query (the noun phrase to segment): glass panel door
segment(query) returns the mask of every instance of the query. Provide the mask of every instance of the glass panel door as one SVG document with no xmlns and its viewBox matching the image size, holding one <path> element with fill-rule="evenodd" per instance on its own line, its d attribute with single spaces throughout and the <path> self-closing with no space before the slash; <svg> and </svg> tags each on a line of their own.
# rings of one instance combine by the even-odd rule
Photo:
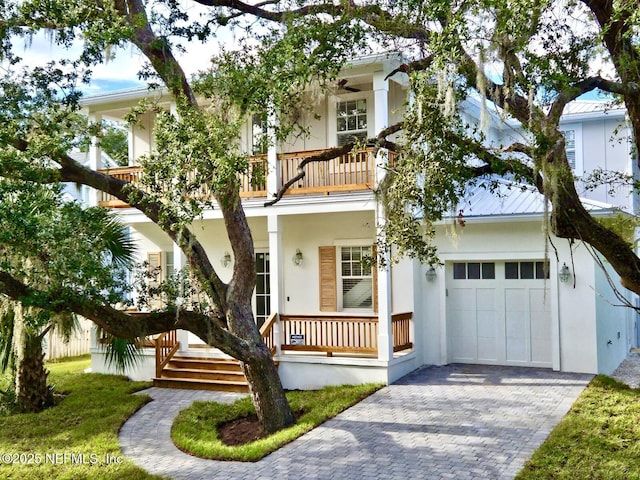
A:
<svg viewBox="0 0 640 480">
<path fill-rule="evenodd" d="M 259 329 L 268 318 L 271 312 L 270 305 L 270 275 L 269 252 L 258 252 L 255 254 L 256 258 L 256 279 L 255 302 L 256 321 Z"/>
</svg>

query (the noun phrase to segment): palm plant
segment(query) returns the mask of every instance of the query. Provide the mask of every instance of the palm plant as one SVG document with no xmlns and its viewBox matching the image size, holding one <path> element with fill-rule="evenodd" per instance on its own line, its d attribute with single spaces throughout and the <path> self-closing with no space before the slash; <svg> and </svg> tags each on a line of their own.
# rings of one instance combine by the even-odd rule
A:
<svg viewBox="0 0 640 480">
<path fill-rule="evenodd" d="M 43 340 L 48 333 L 54 331 L 68 340 L 78 327 L 77 316 L 64 308 L 64 291 L 83 294 L 87 298 L 100 297 L 106 304 L 122 301 L 127 288 L 122 272 L 133 264 L 134 250 L 126 229 L 115 218 L 100 208 L 84 208 L 78 204 L 60 202 L 60 188 L 42 188 L 20 191 L 7 180 L 0 182 L 0 219 L 3 229 L 0 235 L 0 260 L 3 270 L 12 270 L 25 284 L 60 292 L 60 303 L 50 305 L 51 309 L 31 306 L 28 298 L 21 303 L 0 295 L 0 372 L 12 368 L 14 376 L 15 399 L 19 410 L 26 412 L 38 412 L 52 402 L 51 390 L 47 383 L 48 373 L 44 364 Z M 131 362 L 133 352 L 129 349 L 115 348 L 110 356 L 117 364 L 124 365 Z"/>
</svg>

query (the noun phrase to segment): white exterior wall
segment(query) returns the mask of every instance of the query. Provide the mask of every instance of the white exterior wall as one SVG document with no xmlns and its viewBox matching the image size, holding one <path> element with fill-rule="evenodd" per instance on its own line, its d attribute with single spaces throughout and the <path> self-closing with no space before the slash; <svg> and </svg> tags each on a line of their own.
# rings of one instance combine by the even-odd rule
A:
<svg viewBox="0 0 640 480">
<path fill-rule="evenodd" d="M 632 295 L 620 285 L 619 277 L 608 263 L 605 263 L 606 273 L 596 264 L 595 271 L 595 295 L 597 322 L 598 373 L 611 374 L 626 357 L 630 349 L 635 343 L 635 325 L 633 311 L 629 308 L 621 306 L 621 301 L 617 299 L 607 279 L 607 274 L 618 291 L 630 299 Z"/>
<path fill-rule="evenodd" d="M 319 312 L 319 255 L 318 250 L 320 246 L 341 246 L 372 245 L 375 241 L 375 230 L 373 212 L 347 212 L 339 213 L 312 215 L 291 215 L 282 217 L 282 228 L 283 276 L 284 280 L 282 298 L 283 314 L 315 314 Z M 299 248 L 305 258 L 301 266 L 295 266 L 291 260 L 297 249 Z"/>
<path fill-rule="evenodd" d="M 594 263 L 592 257 L 584 247 L 580 246 L 574 248 L 573 255 L 573 265 L 567 242 L 568 241 L 554 238 L 554 243 L 558 248 L 560 261 L 556 268 L 555 276 L 557 280 L 557 271 L 565 262 L 572 272 L 572 278 L 566 283 L 557 282 L 558 294 L 560 357 L 560 370 L 569 372 L 598 373 L 596 317 L 594 283 Z M 575 288 L 572 286 L 575 276 Z"/>
<path fill-rule="evenodd" d="M 564 261 L 570 266 L 572 262 L 566 241 L 555 238 L 553 243 L 558 250 L 559 266 L 555 261 L 553 250 L 550 246 L 551 266 L 549 284 L 552 319 L 552 336 L 553 368 L 564 371 L 596 373 L 598 369 L 596 346 L 596 316 L 593 286 L 594 272 L 592 259 L 584 248 L 575 247 L 573 255 L 576 272 L 576 289 L 570 283 L 562 284 L 558 281 L 557 272 Z M 450 233 L 453 227 L 441 225 L 437 227 L 436 241 L 442 261 L 539 260 L 545 257 L 545 238 L 539 221 L 486 223 L 478 223 L 468 220 L 464 228 L 457 226 L 454 234 Z M 443 268 L 437 268 L 437 279 L 433 282 L 419 282 L 423 289 L 421 312 L 423 321 L 421 335 L 423 354 L 422 363 L 439 365 L 448 363 L 446 295 L 445 273 Z M 426 267 L 422 267 L 422 276 L 426 271 Z"/>
<path fill-rule="evenodd" d="M 155 144 L 153 133 L 154 120 L 155 114 L 151 112 L 147 112 L 139 117 L 139 123 L 133 126 L 132 129 L 130 151 L 130 158 L 134 160 L 134 164 L 138 163 L 136 159 L 143 155 L 146 155 L 150 153 Z"/>
<path fill-rule="evenodd" d="M 627 129 L 620 123 L 622 119 L 610 118 L 605 118 L 578 123 L 582 131 L 582 163 L 577 159 L 577 164 L 583 163 L 583 172 L 575 172 L 579 175 L 587 175 L 597 168 L 612 171 L 631 174 L 630 146 Z M 632 200 L 629 189 L 618 187 L 613 194 L 609 193 L 607 186 L 600 186 L 594 191 L 585 191 L 582 185 L 578 183 L 578 192 L 582 196 L 624 208 L 628 211 L 632 208 Z"/>
<path fill-rule="evenodd" d="M 397 264 L 392 266 L 391 271 L 391 307 L 392 313 L 412 312 L 414 308 L 414 260 L 407 258 L 403 258 Z"/>
<path fill-rule="evenodd" d="M 126 374 L 131 380 L 138 381 L 150 381 L 155 375 L 155 349 L 145 348 L 141 352 L 135 367 L 127 369 Z M 107 364 L 104 349 L 99 347 L 93 347 L 91 350 L 91 369 L 92 373 L 116 374 L 121 375 L 122 373 L 112 366 Z"/>
</svg>

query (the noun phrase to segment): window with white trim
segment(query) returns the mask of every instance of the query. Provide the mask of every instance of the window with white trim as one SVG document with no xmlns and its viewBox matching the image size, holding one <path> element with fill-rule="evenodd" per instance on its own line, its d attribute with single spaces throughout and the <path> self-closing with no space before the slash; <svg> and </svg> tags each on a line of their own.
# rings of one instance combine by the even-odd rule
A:
<svg viewBox="0 0 640 480">
<path fill-rule="evenodd" d="M 251 149 L 253 155 L 266 154 L 268 147 L 267 118 L 266 112 L 261 114 L 253 114 L 251 118 L 251 140 L 252 144 Z"/>
<path fill-rule="evenodd" d="M 367 136 L 367 103 L 366 99 L 357 99 L 338 102 L 336 107 L 337 123 L 337 144 L 340 146 L 350 142 L 366 140 Z"/>
<path fill-rule="evenodd" d="M 373 309 L 373 279 L 371 266 L 364 260 L 372 256 L 372 246 L 350 246 L 348 247 L 341 247 L 340 268 L 340 272 L 342 303 L 342 309 Z"/>
<path fill-rule="evenodd" d="M 572 125 L 564 125 L 559 128 L 565 139 L 565 150 L 568 162 L 569 162 L 570 166 L 576 175 L 582 174 L 583 167 L 582 150 L 582 126 L 578 124 Z"/>
</svg>

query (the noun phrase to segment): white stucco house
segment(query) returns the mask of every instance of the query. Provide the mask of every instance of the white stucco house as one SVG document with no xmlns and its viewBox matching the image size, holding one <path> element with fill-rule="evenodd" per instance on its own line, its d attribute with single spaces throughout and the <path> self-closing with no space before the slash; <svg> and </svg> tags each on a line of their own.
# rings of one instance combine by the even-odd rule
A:
<svg viewBox="0 0 640 480">
<path fill-rule="evenodd" d="M 257 276 L 254 306 L 257 320 L 271 329 L 264 334 L 273 349 L 284 388 L 311 388 L 327 385 L 370 381 L 390 383 L 422 365 L 440 365 L 455 362 L 540 367 L 572 372 L 611 373 L 637 342 L 636 318 L 630 309 L 618 307 L 606 276 L 586 247 L 547 236 L 543 229 L 544 199 L 530 188 L 504 189 L 503 196 L 494 196 L 477 186 L 459 209 L 464 211 L 464 228 L 453 218 L 438 224 L 436 240 L 444 266 L 432 270 L 408 258 L 385 269 L 367 268 L 359 260 L 372 252 L 378 225 L 385 220 L 372 191 L 385 171 L 379 166 L 393 159 L 393 151 L 375 155 L 370 149 L 323 164 L 310 164 L 305 179 L 292 187 L 280 202 L 265 208 L 264 201 L 295 173 L 297 164 L 311 152 L 339 145 L 348 134 L 367 138 L 399 119 L 408 92 L 404 75 L 387 76 L 401 61 L 397 55 L 379 55 L 356 60 L 342 72 L 350 90 L 339 89 L 319 100 L 313 114 L 304 114 L 311 135 L 274 146 L 252 160 L 267 165 L 266 184 L 257 187 L 245 182 L 241 193 L 255 243 Z M 624 123 L 624 110 L 603 111 L 597 103 L 576 103 L 563 120 L 578 175 L 600 166 L 630 172 L 633 165 L 628 132 L 613 130 Z M 163 278 L 185 265 L 182 253 L 159 228 L 137 210 L 95 191 L 93 202 L 115 209 L 130 228 L 144 260 L 160 268 Z M 194 229 L 224 278 L 231 276 L 231 252 L 219 210 L 207 210 Z M 154 94 L 171 109 L 171 101 L 147 90 L 130 90 L 85 98 L 84 111 L 94 119 L 121 119 L 139 99 Z M 109 174 L 136 181 L 141 173 L 135 159 L 153 148 L 151 113 L 130 130 L 130 166 L 108 169 Z M 612 194 L 599 190 L 585 193 L 585 204 L 596 215 L 611 215 L 617 206 L 633 212 L 633 198 L 625 191 Z M 177 356 L 194 358 L 222 356 L 188 332 L 177 331 Z M 241 140 L 244 151 L 254 153 L 254 140 L 262 134 L 261 125 L 249 118 Z M 129 374 L 135 379 L 155 377 L 155 352 L 149 347 L 147 360 Z M 508 143 L 514 126 L 496 122 L 488 137 L 494 141 Z M 108 371 L 101 348 L 93 345 L 93 371 Z M 99 148 L 91 149 L 92 168 L 101 168 Z"/>
</svg>

